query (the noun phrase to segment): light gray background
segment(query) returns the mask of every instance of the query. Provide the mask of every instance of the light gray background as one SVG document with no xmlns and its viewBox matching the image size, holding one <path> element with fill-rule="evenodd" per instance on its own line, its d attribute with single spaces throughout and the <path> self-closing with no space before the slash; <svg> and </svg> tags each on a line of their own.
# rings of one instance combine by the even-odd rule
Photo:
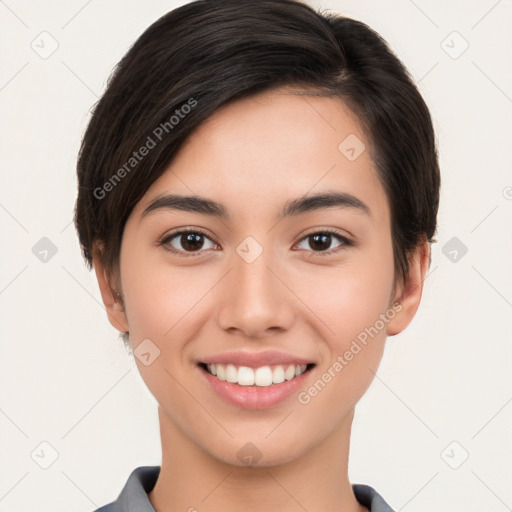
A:
<svg viewBox="0 0 512 512">
<path fill-rule="evenodd" d="M 52 0 L 43 2 L 0 0 L 0 48 L 1 168 L 0 211 L 2 255 L 0 270 L 1 351 L 0 364 L 0 512 L 65 510 L 87 512 L 116 498 L 131 470 L 140 465 L 161 463 L 156 405 L 114 329 L 108 323 L 93 272 L 85 270 L 72 221 L 76 192 L 75 161 L 91 107 L 102 93 L 112 69 L 136 38 L 156 19 L 182 2 Z M 511 384 L 512 326 L 512 68 L 512 2 L 508 0 L 449 1 L 444 0 L 340 1 L 309 2 L 364 21 L 384 36 L 413 74 L 436 122 L 443 182 L 437 243 L 419 312 L 409 328 L 400 335 L 389 339 L 378 375 L 356 410 L 349 473 L 352 482 L 372 484 L 397 511 L 455 510 L 501 512 L 512 508 L 512 388 Z M 58 251 L 44 262 L 32 250 L 43 237 L 50 239 Z M 453 236 L 468 248 L 466 255 L 450 253 Z"/>
</svg>

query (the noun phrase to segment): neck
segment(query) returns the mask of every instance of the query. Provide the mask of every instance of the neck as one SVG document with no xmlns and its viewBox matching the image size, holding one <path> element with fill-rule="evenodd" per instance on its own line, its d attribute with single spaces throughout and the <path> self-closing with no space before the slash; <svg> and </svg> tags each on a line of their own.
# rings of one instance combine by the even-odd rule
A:
<svg viewBox="0 0 512 512">
<path fill-rule="evenodd" d="M 187 437 L 159 407 L 159 415 L 162 445 L 162 461 L 160 473 L 155 486 L 148 496 L 151 503 L 156 512 L 175 510 L 208 512 L 213 511 L 234 512 L 243 508 L 247 512 L 267 512 L 272 509 L 287 512 L 303 510 L 310 512 L 340 511 L 347 512 L 368 512 L 367 508 L 357 502 L 348 479 L 348 463 L 350 432 L 353 416 L 353 411 L 341 428 L 319 445 L 314 447 L 303 455 L 285 464 L 263 467 L 242 467 L 226 463 L 212 456 Z"/>
</svg>

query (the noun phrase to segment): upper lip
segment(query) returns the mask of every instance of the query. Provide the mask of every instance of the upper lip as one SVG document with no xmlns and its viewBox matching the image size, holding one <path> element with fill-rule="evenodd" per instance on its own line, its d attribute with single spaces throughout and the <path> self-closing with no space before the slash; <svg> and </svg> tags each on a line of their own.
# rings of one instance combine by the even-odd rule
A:
<svg viewBox="0 0 512 512">
<path fill-rule="evenodd" d="M 305 365 L 314 363 L 312 361 L 283 352 L 275 350 L 268 350 L 257 352 L 237 351 L 225 352 L 221 354 L 213 355 L 198 362 L 206 364 L 233 364 L 237 366 L 245 366 L 255 368 L 263 366 L 278 365 Z"/>
</svg>

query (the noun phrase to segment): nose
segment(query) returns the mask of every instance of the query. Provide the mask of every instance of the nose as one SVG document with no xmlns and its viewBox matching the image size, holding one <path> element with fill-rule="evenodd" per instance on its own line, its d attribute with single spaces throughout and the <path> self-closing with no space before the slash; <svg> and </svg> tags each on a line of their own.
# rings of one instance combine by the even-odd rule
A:
<svg viewBox="0 0 512 512">
<path fill-rule="evenodd" d="M 271 250 L 264 250 L 254 261 L 246 260 L 238 254 L 234 255 L 231 270 L 220 284 L 217 320 L 219 327 L 226 331 L 252 340 L 265 338 L 290 329 L 294 319 L 294 295 L 286 281 L 286 277 L 276 259 L 271 257 Z"/>
</svg>

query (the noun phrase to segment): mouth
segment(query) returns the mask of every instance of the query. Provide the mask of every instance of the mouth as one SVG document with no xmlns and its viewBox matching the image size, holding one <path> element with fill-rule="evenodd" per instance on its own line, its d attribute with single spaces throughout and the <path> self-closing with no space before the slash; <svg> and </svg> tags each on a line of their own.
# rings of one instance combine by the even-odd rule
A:
<svg viewBox="0 0 512 512">
<path fill-rule="evenodd" d="M 263 387 L 276 386 L 285 382 L 295 380 L 312 369 L 316 363 L 302 364 L 303 365 L 293 364 L 266 365 L 252 368 L 248 366 L 238 365 L 232 363 L 224 364 L 209 364 L 201 362 L 197 365 L 210 375 L 221 381 L 244 387 Z"/>
<path fill-rule="evenodd" d="M 237 350 L 228 352 L 219 353 L 196 360 L 196 367 L 203 378 L 202 381 L 214 396 L 235 407 L 245 409 L 270 409 L 286 403 L 305 386 L 312 379 L 313 371 L 317 363 L 298 355 L 277 350 L 267 350 L 256 352 L 252 352 L 244 350 Z"/>
<path fill-rule="evenodd" d="M 284 403 L 297 393 L 306 385 L 308 378 L 316 364 L 288 364 L 257 366 L 253 367 L 228 363 L 203 363 L 198 363 L 197 368 L 203 376 L 205 382 L 211 391 L 217 396 L 227 403 L 238 408 L 257 410 L 270 409 Z"/>
</svg>

